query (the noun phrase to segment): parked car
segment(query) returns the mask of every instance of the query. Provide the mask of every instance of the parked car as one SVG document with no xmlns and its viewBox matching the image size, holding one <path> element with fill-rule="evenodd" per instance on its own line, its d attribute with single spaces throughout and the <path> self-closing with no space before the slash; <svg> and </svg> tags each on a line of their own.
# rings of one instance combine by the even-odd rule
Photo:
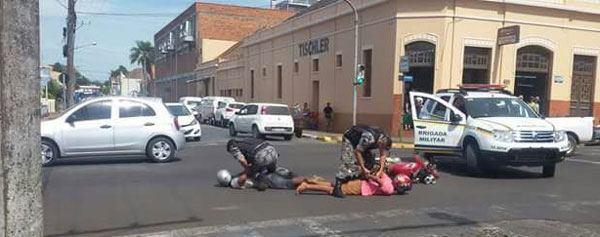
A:
<svg viewBox="0 0 600 237">
<path fill-rule="evenodd" d="M 182 97 L 178 100 L 193 114 L 193 116 L 197 117 L 198 113 L 196 110 L 197 107 L 201 104 L 202 98 L 200 97 Z"/>
<path fill-rule="evenodd" d="M 198 121 L 206 123 L 214 124 L 216 111 L 218 107 L 219 102 L 223 102 L 226 103 L 231 102 L 235 102 L 235 99 L 230 97 L 219 97 L 211 96 L 209 97 L 204 97 L 199 107 L 198 108 Z"/>
<path fill-rule="evenodd" d="M 550 117 L 545 119 L 556 127 L 567 132 L 567 136 L 569 143 L 569 148 L 566 155 L 568 156 L 572 156 L 574 155 L 579 144 L 582 144 L 594 142 L 594 117 Z"/>
<path fill-rule="evenodd" d="M 166 103 L 166 105 L 169 110 L 173 115 L 177 116 L 180 126 L 180 130 L 184 133 L 186 140 L 191 140 L 200 141 L 202 133 L 201 132 L 201 128 L 200 124 L 188 109 L 181 103 Z"/>
<path fill-rule="evenodd" d="M 459 89 L 449 89 L 441 90 L 435 95 L 410 91 L 410 100 L 415 130 L 415 150 L 423 153 L 425 157 L 438 156 L 456 156 L 463 157 L 469 171 L 476 173 L 484 172 L 489 168 L 495 166 L 543 166 L 542 176 L 547 177 L 554 177 L 556 168 L 556 164 L 563 161 L 569 148 L 569 144 L 566 131 L 556 127 L 548 121 L 540 117 L 520 99 L 505 91 L 502 85 L 478 85 L 464 85 Z"/>
<path fill-rule="evenodd" d="M 283 136 L 285 140 L 291 140 L 294 134 L 294 122 L 287 105 L 281 104 L 251 103 L 241 108 L 240 111 L 235 114 L 229 123 L 229 133 L 231 136 L 235 136 L 239 133 L 251 133 L 256 138 L 262 138 L 266 135 L 270 135 Z"/>
<path fill-rule="evenodd" d="M 303 133 L 304 125 L 305 127 L 304 117 L 302 111 L 299 107 L 292 107 L 294 108 L 290 108 L 291 115 L 294 121 L 294 134 L 295 134 L 297 138 L 301 138 Z"/>
<path fill-rule="evenodd" d="M 50 165 L 59 158 L 65 158 L 87 156 L 145 155 L 154 162 L 167 162 L 176 157 L 176 152 L 185 148 L 185 136 L 180 130 L 178 118 L 170 113 L 160 98 L 101 97 L 91 99 L 80 103 L 70 108 L 54 119 L 41 121 L 41 129 L 42 151 L 41 157 L 44 165 Z"/>
<path fill-rule="evenodd" d="M 235 112 L 238 112 L 245 104 L 246 103 L 238 102 L 218 102 L 218 107 L 215 116 L 215 118 L 217 125 L 222 126 L 227 126 L 227 123 L 228 125 L 230 119 L 235 115 Z"/>
</svg>

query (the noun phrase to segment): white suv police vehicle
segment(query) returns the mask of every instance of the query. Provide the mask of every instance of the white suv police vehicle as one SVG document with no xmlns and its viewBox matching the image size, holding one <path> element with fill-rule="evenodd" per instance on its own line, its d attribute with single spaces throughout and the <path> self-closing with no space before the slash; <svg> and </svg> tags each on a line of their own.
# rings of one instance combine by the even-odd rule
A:
<svg viewBox="0 0 600 237">
<path fill-rule="evenodd" d="M 425 157 L 438 156 L 462 156 L 466 161 L 468 170 L 478 174 L 493 165 L 526 166 L 543 166 L 543 177 L 554 177 L 556 163 L 561 162 L 564 158 L 569 146 L 566 132 L 558 129 L 535 112 L 520 99 L 504 89 L 504 85 L 464 85 L 457 89 L 447 89 L 438 91 L 435 95 L 417 92 L 410 92 L 410 99 L 415 131 L 415 150 L 423 153 Z"/>
</svg>

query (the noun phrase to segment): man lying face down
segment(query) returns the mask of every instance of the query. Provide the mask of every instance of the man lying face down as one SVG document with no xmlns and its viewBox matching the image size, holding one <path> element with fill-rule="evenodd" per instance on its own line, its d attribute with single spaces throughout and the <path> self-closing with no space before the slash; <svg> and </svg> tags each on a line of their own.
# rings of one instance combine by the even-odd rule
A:
<svg viewBox="0 0 600 237">
<path fill-rule="evenodd" d="M 358 179 L 349 181 L 341 185 L 340 189 L 343 195 L 360 195 L 365 196 L 380 195 L 385 196 L 392 195 L 396 189 L 399 193 L 402 185 L 407 182 L 407 176 L 402 175 L 394 176 L 393 180 L 385 173 L 381 173 L 381 176 L 372 175 L 368 175 L 366 179 Z M 334 184 L 329 182 L 315 181 L 307 180 L 299 185 L 296 190 L 297 194 L 300 194 L 309 191 L 324 192 L 330 195 L 334 195 Z"/>
<path fill-rule="evenodd" d="M 264 181 L 269 188 L 274 189 L 295 189 L 302 183 L 307 180 L 305 177 L 297 175 L 288 169 L 283 167 L 277 167 L 274 172 L 264 174 Z M 257 188 L 257 182 L 253 178 L 249 177 L 245 172 L 232 176 L 228 170 L 220 170 L 217 174 L 217 180 L 220 186 L 229 187 L 237 189 Z"/>
</svg>

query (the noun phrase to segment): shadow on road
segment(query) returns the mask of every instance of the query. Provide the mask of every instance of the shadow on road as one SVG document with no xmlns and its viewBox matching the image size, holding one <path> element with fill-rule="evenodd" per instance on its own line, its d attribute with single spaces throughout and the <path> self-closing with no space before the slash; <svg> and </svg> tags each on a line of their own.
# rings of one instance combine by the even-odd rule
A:
<svg viewBox="0 0 600 237">
<path fill-rule="evenodd" d="M 541 171 L 541 166 L 538 171 L 525 170 L 520 168 L 512 167 L 496 167 L 490 168 L 481 174 L 473 174 L 469 173 L 466 169 L 466 164 L 462 160 L 455 158 L 444 158 L 443 157 L 444 161 L 442 161 L 438 158 L 434 158 L 433 161 L 436 164 L 439 171 L 456 176 L 490 179 L 534 179 L 543 178 Z"/>
<path fill-rule="evenodd" d="M 195 225 L 204 221 L 202 219 L 195 216 L 192 216 L 185 220 L 172 221 L 159 223 L 141 224 L 136 222 L 130 224 L 126 226 L 111 228 L 91 230 L 78 230 L 74 229 L 70 230 L 65 233 L 57 234 L 46 235 L 45 237 L 51 237 L 74 236 L 80 235 L 83 236 L 113 236 L 127 234 L 127 232 L 134 230 L 138 230 L 148 228 L 153 228 L 153 231 L 156 227 L 161 230 L 172 229 L 182 225 L 191 224 Z"/>
<path fill-rule="evenodd" d="M 72 158 L 68 158 L 60 159 L 56 160 L 52 167 L 59 166 L 85 165 L 112 165 L 125 164 L 148 163 L 153 163 L 144 156 L 124 156 L 120 157 L 94 157 Z M 182 161 L 178 158 L 176 158 L 171 161 L 164 164 Z"/>
<path fill-rule="evenodd" d="M 435 219 L 445 222 L 443 223 L 430 224 L 416 225 L 410 225 L 400 226 L 381 228 L 376 228 L 359 230 L 351 231 L 344 231 L 337 234 L 344 235 L 354 235 L 367 236 L 375 234 L 375 235 L 379 235 L 383 234 L 387 232 L 395 232 L 399 231 L 423 229 L 438 228 L 450 227 L 469 226 L 473 226 L 478 224 L 479 222 L 460 216 L 454 215 L 448 213 L 442 212 L 435 212 L 431 213 L 427 213 L 428 216 Z M 308 235 L 304 237 L 314 237 L 322 235 Z"/>
</svg>

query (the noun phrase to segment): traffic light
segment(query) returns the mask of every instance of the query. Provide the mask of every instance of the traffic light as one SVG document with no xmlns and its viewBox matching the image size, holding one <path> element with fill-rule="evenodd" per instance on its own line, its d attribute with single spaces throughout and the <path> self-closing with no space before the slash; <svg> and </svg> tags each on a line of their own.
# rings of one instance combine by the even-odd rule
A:
<svg viewBox="0 0 600 237">
<path fill-rule="evenodd" d="M 365 77 L 364 79 L 365 71 L 365 66 L 361 64 L 359 64 L 357 68 L 357 76 L 355 84 L 357 85 L 361 85 L 364 83 Z"/>
<path fill-rule="evenodd" d="M 63 48 L 63 56 L 66 57 L 68 56 L 68 49 L 67 45 L 64 45 Z"/>
</svg>

